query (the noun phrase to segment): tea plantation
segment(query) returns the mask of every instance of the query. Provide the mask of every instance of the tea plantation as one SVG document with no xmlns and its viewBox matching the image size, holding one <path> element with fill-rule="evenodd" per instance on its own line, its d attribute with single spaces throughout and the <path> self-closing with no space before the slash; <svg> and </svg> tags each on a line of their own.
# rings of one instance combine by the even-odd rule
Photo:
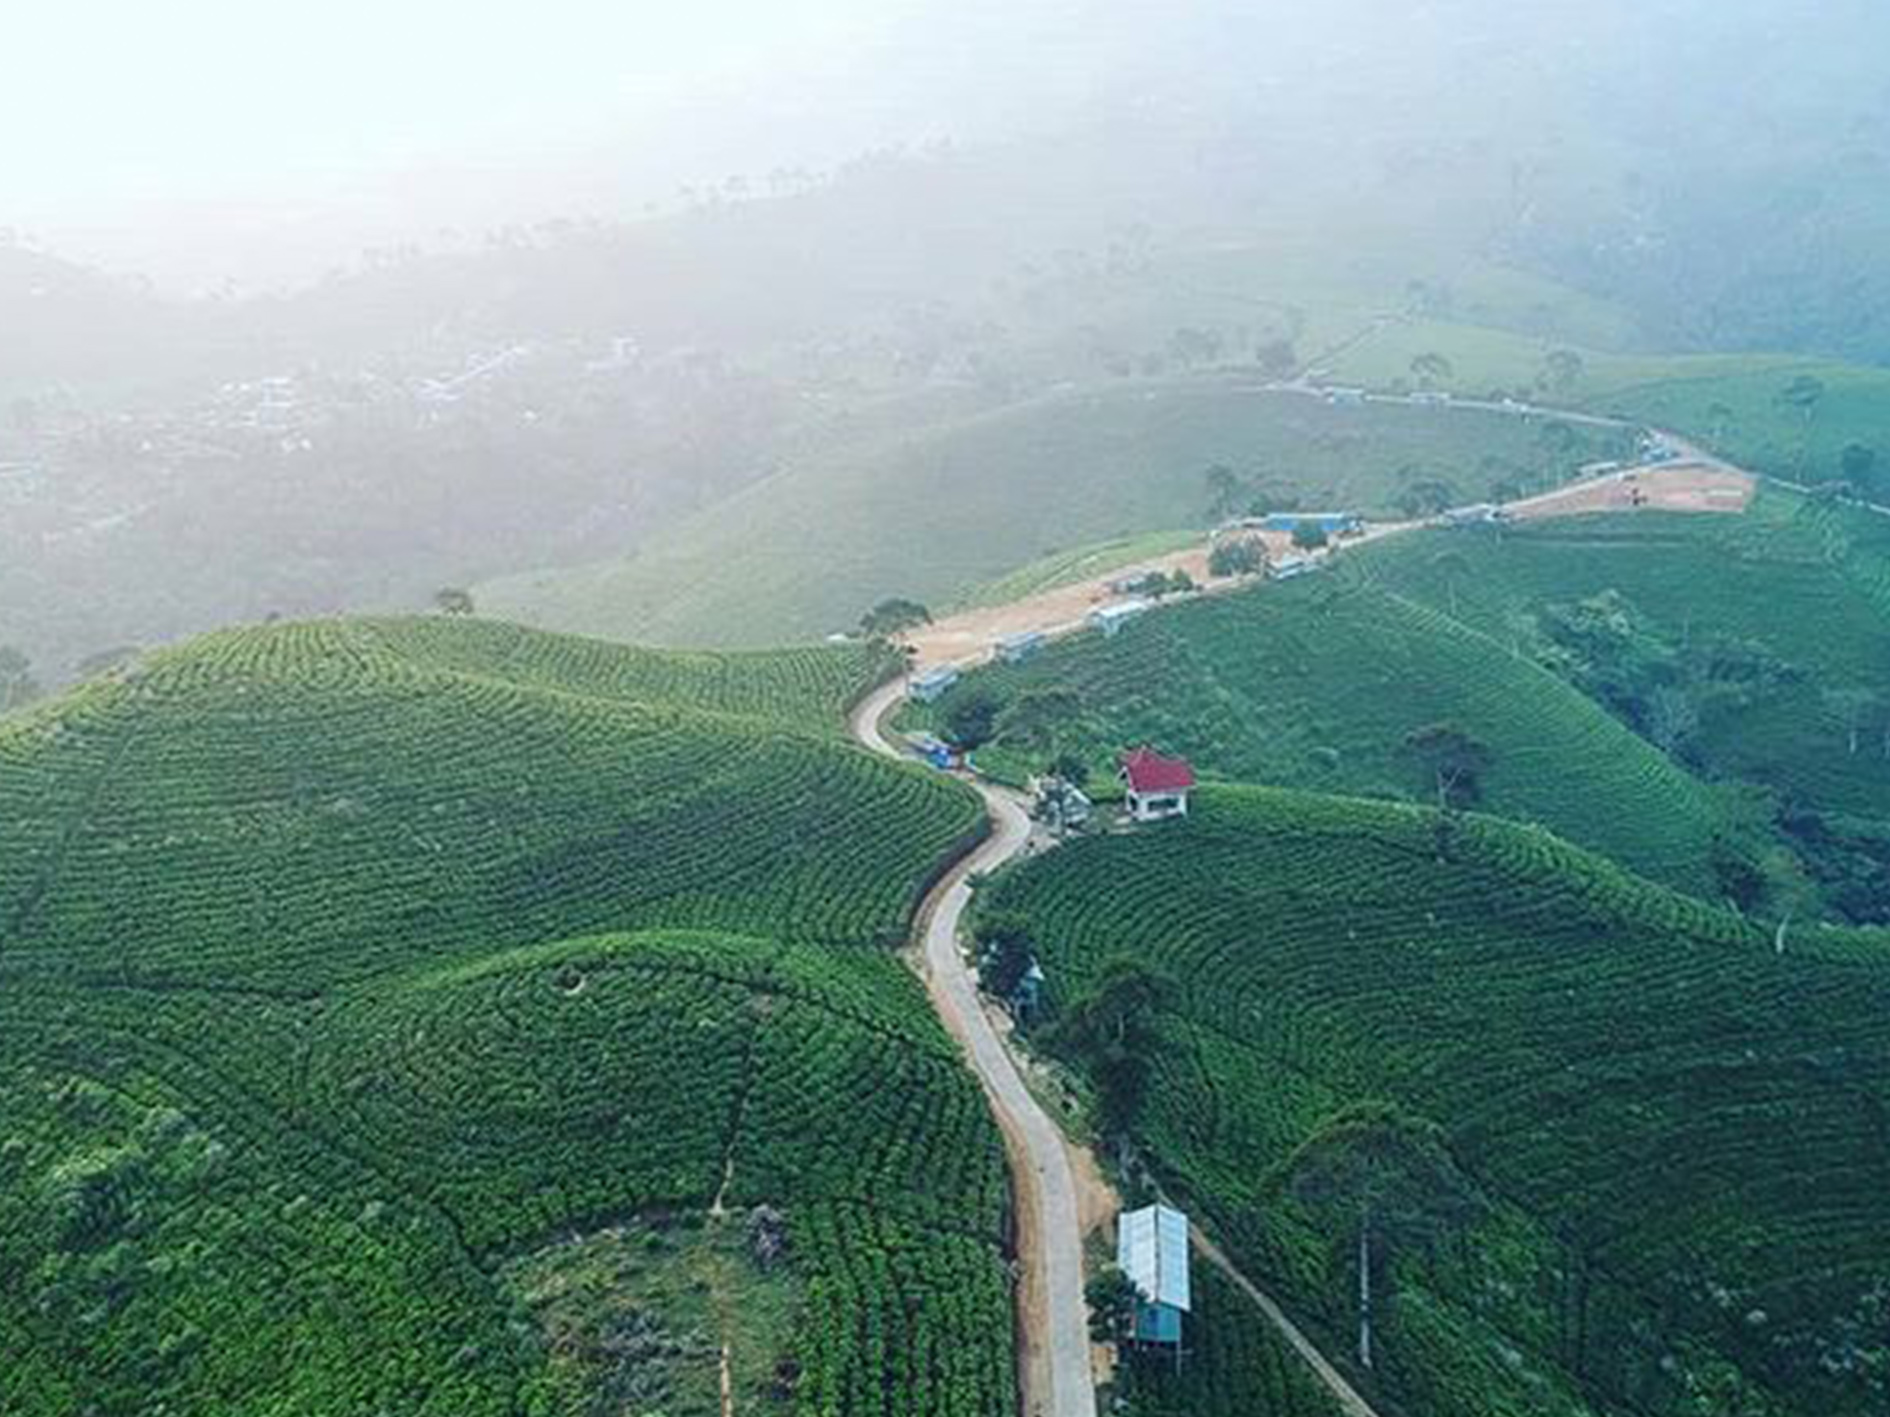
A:
<svg viewBox="0 0 1890 1417">
<path fill-rule="evenodd" d="M 658 543 L 625 560 L 515 575 L 477 587 L 478 602 L 503 616 L 542 626 L 670 644 L 780 644 L 851 627 L 865 608 L 890 595 L 912 596 L 932 606 L 982 597 L 981 588 L 1022 569 L 1034 580 L 1044 559 L 1110 539 L 1205 526 L 1218 519 L 1205 471 L 1222 463 L 1249 489 L 1247 495 L 1389 513 L 1411 482 L 1446 479 L 1466 497 L 1486 497 L 1494 487 L 1549 487 L 1590 458 L 1620 456 L 1623 439 L 1608 431 L 1574 430 L 1561 442 L 1521 419 L 1466 410 L 1446 419 L 1429 410 L 1380 405 L 1346 408 L 1230 382 L 1174 379 L 1125 381 L 1057 392 L 986 413 L 932 423 L 825 458 L 806 458 L 697 515 Z"/>
<path fill-rule="evenodd" d="M 738 1394 L 742 1409 L 801 1414 L 987 1414 L 1014 1393 L 1003 1152 L 980 1095 L 906 969 L 889 954 L 927 874 L 980 820 L 971 794 L 840 742 L 840 708 L 875 672 L 864 653 L 814 651 L 752 656 L 654 655 L 482 623 L 320 622 L 217 634 L 0 727 L 0 1353 L 0 1411 L 521 1414 L 567 1410 L 541 1334 L 504 1275 L 577 1233 L 622 1222 L 741 1235 L 756 1214 L 779 1214 L 780 1256 L 801 1299 L 784 1352 L 741 1355 L 736 1371 L 770 1376 Z M 663 1363 L 730 1339 L 662 1329 L 662 1313 L 631 1314 L 598 1344 L 606 1365 L 596 1399 L 673 1412 Z"/>
<path fill-rule="evenodd" d="M 1147 1081 L 1126 1121 L 1128 1140 L 1164 1186 L 1342 1355 L 1353 1347 L 1361 1227 L 1376 1285 L 1376 1363 L 1365 1381 L 1404 1410 L 1441 1416 L 1596 1412 L 1858 1414 L 1880 1411 L 1886 1397 L 1884 1320 L 1890 1273 L 1890 936 L 1801 924 L 1783 940 L 1737 916 L 1646 882 L 1541 830 L 1475 815 L 1262 788 L 1207 788 L 1187 821 L 1085 838 L 1002 876 L 982 908 L 1022 912 L 1043 956 L 1058 1010 L 1069 1012 L 1117 957 L 1140 959 L 1166 979 L 1145 1018 Z"/>
<path fill-rule="evenodd" d="M 969 696 L 986 693 L 1021 713 L 1032 695 L 1072 693 L 1043 736 L 1029 737 L 1000 713 L 998 740 L 979 755 L 986 767 L 1018 774 L 1072 751 L 1105 776 L 1122 745 L 1146 741 L 1189 756 L 1197 767 L 1220 777 L 1353 794 L 1435 800 L 1433 771 L 1405 745 L 1411 734 L 1439 721 L 1460 725 L 1490 749 L 1479 783 L 1483 809 L 1541 823 L 1680 888 L 1709 891 L 1711 844 L 1730 812 L 1714 792 L 1554 674 L 1430 605 L 1336 574 L 1165 608 L 1110 638 L 1086 633 L 1057 643 L 1023 665 L 982 668 L 930 711 L 907 711 L 911 722 L 941 723 Z"/>
<path fill-rule="evenodd" d="M 1360 559 L 1374 583 L 1393 596 L 1414 601 L 1546 666 L 1643 733 L 1668 740 L 1671 756 L 1701 776 L 1755 785 L 1769 797 L 1764 813 L 1831 910 L 1860 923 L 1890 923 L 1890 517 L 1820 503 L 1768 486 L 1745 517 L 1611 516 L 1515 528 L 1500 534 L 1433 532 L 1381 543 Z"/>
</svg>

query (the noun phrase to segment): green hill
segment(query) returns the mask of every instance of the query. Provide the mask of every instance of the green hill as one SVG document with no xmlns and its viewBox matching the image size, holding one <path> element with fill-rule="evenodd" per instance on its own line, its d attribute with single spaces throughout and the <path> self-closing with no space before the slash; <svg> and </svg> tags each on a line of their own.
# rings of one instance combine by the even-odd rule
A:
<svg viewBox="0 0 1890 1417">
<path fill-rule="evenodd" d="M 506 1412 L 616 1408 L 715 1413 L 724 1342 L 747 1410 L 985 1414 L 1011 1401 L 1003 1152 L 978 1092 L 907 970 L 889 954 L 926 874 L 980 819 L 971 794 L 842 743 L 838 709 L 874 675 L 863 652 L 663 656 L 495 626 L 438 621 L 298 624 L 212 636 L 0 728 L 0 1317 L 0 1409 L 28 1414 L 92 1410 Z"/>
<path fill-rule="evenodd" d="M 1066 1029 L 1047 1036 L 1094 1063 L 1139 1155 L 1259 1281 L 1279 1288 L 1339 1353 L 1352 1349 L 1360 1226 L 1365 1223 L 1377 1297 L 1375 1386 L 1404 1410 L 1434 1414 L 1864 1413 L 1881 1405 L 1883 1257 L 1890 1238 L 1890 1148 L 1880 1121 L 1889 1100 L 1890 939 L 1830 928 L 1799 927 L 1779 950 L 1767 930 L 1638 879 L 1541 831 L 1483 817 L 1255 788 L 1208 789 L 1187 821 L 1080 840 L 1001 877 L 984 908 L 1021 912 L 1034 934 L 1061 1018 L 1072 1019 L 1118 956 L 1145 962 L 1170 981 L 1156 1003 L 1089 1037 L 1129 1039 L 1093 1053 Z"/>
<path fill-rule="evenodd" d="M 865 607 L 892 593 L 943 605 L 1043 556 L 1130 534 L 1205 525 L 1211 517 L 1206 468 L 1225 463 L 1259 496 L 1387 513 L 1408 483 L 1441 478 L 1473 498 L 1499 485 L 1538 486 L 1614 445 L 1601 435 L 1576 434 L 1571 445 L 1550 445 L 1524 421 L 1486 413 L 1439 419 L 1428 410 L 1378 406 L 1343 408 L 1216 381 L 1124 382 L 1040 398 L 985 415 L 941 422 L 832 460 L 801 463 L 713 507 L 654 548 L 627 561 L 506 578 L 478 588 L 479 603 L 496 614 L 544 626 L 660 643 L 764 644 L 808 639 L 853 625 Z"/>
<path fill-rule="evenodd" d="M 1890 922 L 1890 518 L 1814 501 L 1768 486 L 1743 518 L 1639 516 L 1591 518 L 1512 529 L 1495 538 L 1478 533 L 1426 533 L 1373 547 L 1365 564 L 1375 585 L 1489 637 L 1510 642 L 1707 776 L 1754 784 L 1766 791 L 1774 830 L 1829 905 L 1858 922 Z"/>
<path fill-rule="evenodd" d="M 909 722 L 941 725 L 968 699 L 988 694 L 1002 704 L 997 743 L 979 753 L 986 769 L 1020 777 L 1063 753 L 1076 753 L 1102 778 L 1123 746 L 1144 741 L 1189 756 L 1199 769 L 1219 777 L 1362 795 L 1435 799 L 1434 771 L 1406 740 L 1429 725 L 1455 723 L 1487 746 L 1477 801 L 1484 810 L 1538 822 L 1680 888 L 1710 893 L 1714 839 L 1733 822 L 1728 803 L 1559 678 L 1435 609 L 1366 581 L 1335 574 L 1167 607 L 1110 638 L 1088 633 L 1054 643 L 1024 665 L 981 668 L 932 709 L 906 711 Z"/>
</svg>

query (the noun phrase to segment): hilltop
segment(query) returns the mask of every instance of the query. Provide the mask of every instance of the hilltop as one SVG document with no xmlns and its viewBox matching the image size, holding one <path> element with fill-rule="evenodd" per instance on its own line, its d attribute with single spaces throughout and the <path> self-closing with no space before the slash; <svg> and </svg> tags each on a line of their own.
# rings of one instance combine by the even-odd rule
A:
<svg viewBox="0 0 1890 1417">
<path fill-rule="evenodd" d="M 1400 496 L 1417 482 L 1447 480 L 1470 498 L 1550 486 L 1583 462 L 1618 449 L 1619 435 L 1564 427 L 1554 440 L 1525 420 L 1474 412 L 1441 419 L 1430 410 L 1382 406 L 1336 407 L 1230 380 L 1131 381 L 1056 393 L 992 412 L 946 419 L 868 442 L 845 458 L 811 457 L 703 512 L 653 548 L 628 560 L 506 578 L 478 587 L 479 602 L 500 614 L 543 626 L 668 643 L 756 644 L 807 639 L 851 626 L 865 607 L 892 593 L 938 603 L 971 597 L 981 585 L 1050 553 L 1134 533 L 1204 527 L 1230 508 L 1216 508 L 1207 469 L 1222 463 L 1251 498 L 1286 505 L 1340 505 L 1365 513 L 1395 515 Z"/>
<path fill-rule="evenodd" d="M 1734 1411 L 1836 1414 L 1874 1410 L 1883 1249 L 1890 1234 L 1881 1115 L 1890 1087 L 1882 1062 L 1890 961 L 1883 935 L 1800 927 L 1783 944 L 1745 920 L 1647 883 L 1542 831 L 1479 816 L 1257 788 L 1208 789 L 1188 820 L 1127 834 L 1102 834 L 1032 859 L 1001 879 L 985 906 L 1028 923 L 1062 1013 L 1078 1006 L 1112 959 L 1138 959 L 1167 981 L 1135 1034 L 1149 1073 L 1138 1090 L 1117 1058 L 1088 1079 L 1115 1090 L 1134 1155 L 1264 1283 L 1283 1292 L 1337 1354 L 1353 1346 L 1360 1218 L 1367 1214 L 1378 1318 L 1372 1388 L 1404 1410 L 1451 1414 Z"/>
<path fill-rule="evenodd" d="M 878 673 L 863 650 L 665 656 L 470 621 L 326 621 L 224 633 L 161 654 L 0 727 L 0 1049 L 5 1055 L 0 1158 L 0 1407 L 49 1414 L 85 1402 L 186 1412 L 355 1410 L 498 1414 L 607 1399 L 714 1413 L 724 1344 L 744 1403 L 779 1410 L 988 1413 L 1012 1392 L 1003 1153 L 981 1098 L 909 973 L 891 954 L 925 876 L 979 820 L 969 793 L 847 746 L 836 733 L 842 707 Z"/>
</svg>

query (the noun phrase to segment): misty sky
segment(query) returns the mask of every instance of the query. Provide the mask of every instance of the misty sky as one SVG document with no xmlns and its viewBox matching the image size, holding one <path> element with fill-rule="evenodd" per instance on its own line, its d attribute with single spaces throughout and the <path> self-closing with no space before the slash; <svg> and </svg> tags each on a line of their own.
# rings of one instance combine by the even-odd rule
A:
<svg viewBox="0 0 1890 1417">
<path fill-rule="evenodd" d="M 429 238 L 440 228 L 569 215 L 621 216 L 690 182 L 781 165 L 824 165 L 872 143 L 977 135 L 1004 118 L 1002 94 L 1022 94 L 1045 113 L 1083 96 L 1109 66 L 1110 26 L 1076 23 L 1081 0 L 1042 0 L 1025 7 L 988 0 L 832 0 L 792 5 L 773 0 L 505 0 L 337 0 L 294 5 L 255 0 L 59 0 L 10 15 L 0 69 L 0 218 L 62 251 L 175 281 L 208 280 L 223 263 L 283 276 L 347 259 L 363 242 Z"/>
<path fill-rule="evenodd" d="M 624 218 L 675 198 L 681 186 L 786 167 L 824 168 L 873 145 L 1047 129 L 1102 102 L 1160 92 L 1162 107 L 1181 108 L 1219 85 L 1279 94 L 1282 108 L 1332 134 L 1367 120 L 1416 135 L 1452 105 L 1499 109 L 1529 101 L 1579 125 L 1583 112 L 1549 86 L 1611 78 L 1639 95 L 1663 89 L 1682 51 L 1695 74 L 1729 73 L 1702 52 L 1722 28 L 1738 39 L 1723 51 L 1742 70 L 1778 36 L 1811 35 L 1766 0 L 1331 0 L 1314 7 L 1297 0 L 321 0 L 29 0 L 9 6 L 0 57 L 0 222 L 63 254 L 182 289 L 208 289 L 232 274 L 246 287 L 310 280 L 376 244 L 477 242 L 492 227 L 564 217 Z M 1715 84 L 1686 84 L 1661 101 L 1720 104 Z M 1873 0 L 1820 0 L 1840 41 L 1838 12 L 1863 13 Z M 1742 105 L 1767 75 L 1741 72 Z M 1694 117 L 1723 123 L 1723 107 Z"/>
</svg>

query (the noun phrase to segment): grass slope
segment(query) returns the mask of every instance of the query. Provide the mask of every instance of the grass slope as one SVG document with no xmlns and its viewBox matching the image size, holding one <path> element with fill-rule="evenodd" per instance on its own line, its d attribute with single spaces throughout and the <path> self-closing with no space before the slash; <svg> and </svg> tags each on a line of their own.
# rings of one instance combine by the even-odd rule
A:
<svg viewBox="0 0 1890 1417">
<path fill-rule="evenodd" d="M 568 1391 L 571 1371 L 548 1363 L 557 1328 L 520 1323 L 514 1267 L 570 1231 L 728 1207 L 731 1233 L 754 1204 L 782 1210 L 797 1308 L 784 1352 L 742 1355 L 738 1370 L 776 1375 L 753 1401 L 800 1413 L 989 1413 L 1012 1389 L 1002 1152 L 977 1090 L 904 967 L 876 947 L 900 936 L 922 878 L 979 817 L 971 795 L 840 742 L 838 710 L 872 675 L 864 655 L 810 651 L 744 658 L 663 656 L 478 624 L 433 621 L 296 625 L 219 635 L 153 658 L 137 675 L 88 687 L 0 730 L 0 1135 L 0 1407 L 23 1414 L 74 1410 L 520 1412 Z M 660 1344 L 606 1343 L 599 1393 L 661 1389 Z"/>
<path fill-rule="evenodd" d="M 1890 1144 L 1881 1121 L 1889 1101 L 1890 939 L 1802 927 L 1779 954 L 1765 930 L 1639 879 L 1542 831 L 1485 818 L 1256 788 L 1209 789 L 1189 821 L 1082 840 L 1001 877 L 987 904 L 1029 918 L 1057 999 L 1076 998 L 1110 957 L 1127 952 L 1165 971 L 1174 983 L 1152 1016 L 1154 1072 L 1131 1130 L 1140 1151 L 1168 1188 L 1345 1350 L 1350 1347 L 1360 1214 L 1369 1206 L 1379 1314 L 1377 1384 L 1406 1410 L 1439 1415 L 1625 1412 L 1862 1413 L 1882 1404 L 1884 1253 L 1890 1238 Z"/>
<path fill-rule="evenodd" d="M 1871 856 L 1869 840 L 1890 835 L 1890 519 L 1851 508 L 1827 507 L 1769 486 L 1745 518 L 1609 517 L 1541 525 L 1502 534 L 1426 533 L 1371 549 L 1371 577 L 1386 590 L 1490 636 L 1519 641 L 1530 655 L 1542 653 L 1543 612 L 1612 591 L 1637 619 L 1641 634 L 1724 665 L 1724 680 L 1699 692 L 1699 720 L 1683 746 L 1705 772 L 1758 784 L 1774 793 L 1814 872 L 1827 874 L 1835 902 L 1861 919 L 1882 919 L 1890 903 L 1890 850 Z M 1830 837 L 1847 832 L 1862 844 L 1827 862 Z M 1770 665 L 1763 677 L 1741 680 L 1732 676 L 1741 661 Z"/>
<path fill-rule="evenodd" d="M 1188 756 L 1200 769 L 1219 777 L 1362 795 L 1432 798 L 1430 770 L 1403 745 L 1411 731 L 1442 721 L 1459 724 L 1491 746 L 1493 762 L 1483 776 L 1484 809 L 1538 822 L 1682 889 L 1709 891 L 1708 854 L 1728 815 L 1714 793 L 1560 679 L 1511 652 L 1508 646 L 1430 607 L 1366 581 L 1333 575 L 1164 608 L 1111 638 L 1087 633 L 1054 644 L 1024 665 L 981 668 L 931 710 L 906 710 L 909 721 L 937 724 L 967 697 L 988 692 L 1010 706 L 1035 693 L 1070 691 L 1075 695 L 1049 739 L 1020 745 L 1003 740 L 980 755 L 987 768 L 1020 776 L 1066 750 L 1087 758 L 1105 776 L 1122 746 L 1145 741 Z"/>
<path fill-rule="evenodd" d="M 840 462 L 798 465 L 709 510 L 657 547 L 629 561 L 507 578 L 478 588 L 479 602 L 495 613 L 534 624 L 659 643 L 763 644 L 810 638 L 852 625 L 866 606 L 895 593 L 938 604 L 972 596 L 977 587 L 1046 555 L 1106 539 L 1205 524 L 1209 498 L 1202 472 L 1218 461 L 1282 495 L 1378 512 L 1411 480 L 1444 475 L 1472 496 L 1503 480 L 1547 478 L 1596 454 L 1593 442 L 1552 453 L 1523 421 L 1473 413 L 1442 420 L 1425 411 L 1392 407 L 1330 408 L 1315 401 L 1203 381 L 1126 382 L 1048 397 L 927 429 Z"/>
</svg>

